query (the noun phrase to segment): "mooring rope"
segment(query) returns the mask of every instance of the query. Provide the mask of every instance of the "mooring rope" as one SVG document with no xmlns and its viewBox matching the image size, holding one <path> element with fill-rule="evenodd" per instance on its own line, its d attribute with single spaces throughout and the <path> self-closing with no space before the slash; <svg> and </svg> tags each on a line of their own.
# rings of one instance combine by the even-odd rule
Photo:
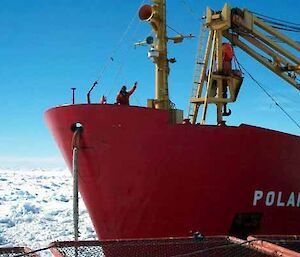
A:
<svg viewBox="0 0 300 257">
<path fill-rule="evenodd" d="M 82 127 L 77 127 L 74 132 L 72 140 L 72 163 L 73 183 L 73 214 L 74 234 L 74 240 L 78 242 L 79 234 L 79 214 L 78 185 L 78 153 L 79 149 L 80 135 L 82 131 Z"/>
</svg>

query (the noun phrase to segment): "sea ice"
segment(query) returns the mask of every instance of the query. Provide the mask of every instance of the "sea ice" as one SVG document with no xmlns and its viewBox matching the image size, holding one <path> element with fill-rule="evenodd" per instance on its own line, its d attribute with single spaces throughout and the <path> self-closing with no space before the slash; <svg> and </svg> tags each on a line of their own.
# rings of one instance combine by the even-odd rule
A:
<svg viewBox="0 0 300 257">
<path fill-rule="evenodd" d="M 48 246 L 52 241 L 73 240 L 72 199 L 72 178 L 70 174 L 67 170 L 53 170 L 37 169 L 33 170 L 11 169 L 0 169 L 0 247 L 9 246 L 27 246 L 32 249 L 36 249 Z M 97 238 L 92 224 L 84 204 L 80 198 L 79 207 L 80 205 L 80 215 L 79 220 L 80 240 L 93 240 Z M 40 256 L 52 256 L 49 251 L 40 252 Z"/>
</svg>

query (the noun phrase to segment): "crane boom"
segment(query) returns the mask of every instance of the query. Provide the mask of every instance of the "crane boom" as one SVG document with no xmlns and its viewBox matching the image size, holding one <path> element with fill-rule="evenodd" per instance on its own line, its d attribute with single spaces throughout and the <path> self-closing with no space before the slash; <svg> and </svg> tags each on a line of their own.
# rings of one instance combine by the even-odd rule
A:
<svg viewBox="0 0 300 257">
<path fill-rule="evenodd" d="M 224 125 L 223 116 L 231 115 L 231 111 L 226 108 L 228 103 L 236 102 L 243 79 L 241 72 L 231 69 L 231 59 L 224 60 L 225 52 L 226 48 L 222 42 L 223 37 L 227 39 L 231 44 L 238 47 L 280 77 L 300 91 L 299 77 L 300 73 L 300 59 L 295 55 L 300 53 L 300 45 L 296 42 L 281 33 L 276 29 L 269 25 L 246 9 L 232 8 L 226 3 L 221 11 L 215 12 L 208 7 L 206 17 L 206 25 L 210 32 L 210 36 L 208 39 L 202 74 L 206 74 L 200 77 L 196 94 L 190 99 L 190 103 L 194 105 L 193 111 L 190 115 L 191 121 L 195 125 L 200 106 L 203 105 L 201 124 L 205 124 L 207 109 L 209 104 L 215 104 L 217 108 L 217 124 Z M 285 46 L 280 45 L 277 41 L 285 43 Z"/>
<path fill-rule="evenodd" d="M 224 31 L 223 36 L 227 38 L 232 44 L 236 45 L 276 74 L 284 79 L 299 90 L 300 90 L 300 84 L 297 83 L 296 78 L 300 71 L 300 59 L 288 49 L 283 47 L 267 36 L 267 33 L 276 39 L 287 44 L 292 51 L 300 53 L 300 45 L 296 42 L 287 37 L 275 29 L 267 24 L 247 10 L 243 10 L 236 8 L 232 9 L 231 22 L 232 20 L 231 30 Z M 254 46 L 261 50 L 268 57 L 263 57 L 252 47 Z M 241 41 L 241 36 L 245 41 Z"/>
</svg>

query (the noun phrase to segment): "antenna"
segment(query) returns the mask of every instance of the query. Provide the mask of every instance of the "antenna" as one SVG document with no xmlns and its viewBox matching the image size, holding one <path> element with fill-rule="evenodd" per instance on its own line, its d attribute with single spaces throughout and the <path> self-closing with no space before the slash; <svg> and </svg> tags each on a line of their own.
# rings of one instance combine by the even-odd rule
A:
<svg viewBox="0 0 300 257">
<path fill-rule="evenodd" d="M 71 88 L 72 92 L 72 104 L 75 104 L 75 92 L 76 88 L 74 87 Z"/>
</svg>

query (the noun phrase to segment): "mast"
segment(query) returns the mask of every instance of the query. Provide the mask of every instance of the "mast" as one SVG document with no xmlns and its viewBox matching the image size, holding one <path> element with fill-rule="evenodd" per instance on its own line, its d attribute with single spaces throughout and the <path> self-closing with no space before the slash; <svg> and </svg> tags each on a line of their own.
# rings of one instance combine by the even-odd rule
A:
<svg viewBox="0 0 300 257">
<path fill-rule="evenodd" d="M 149 53 L 152 56 L 149 56 L 155 64 L 156 77 L 155 82 L 155 98 L 153 101 L 155 108 L 168 110 L 170 109 L 170 105 L 168 87 L 168 81 L 169 67 L 167 55 L 167 43 L 168 39 L 166 33 L 166 7 L 165 0 L 152 0 L 153 4 L 152 6 L 148 5 L 144 5 L 140 8 L 139 13 L 139 18 L 143 21 L 148 21 L 152 27 L 153 31 L 156 35 L 156 39 Z"/>
</svg>

